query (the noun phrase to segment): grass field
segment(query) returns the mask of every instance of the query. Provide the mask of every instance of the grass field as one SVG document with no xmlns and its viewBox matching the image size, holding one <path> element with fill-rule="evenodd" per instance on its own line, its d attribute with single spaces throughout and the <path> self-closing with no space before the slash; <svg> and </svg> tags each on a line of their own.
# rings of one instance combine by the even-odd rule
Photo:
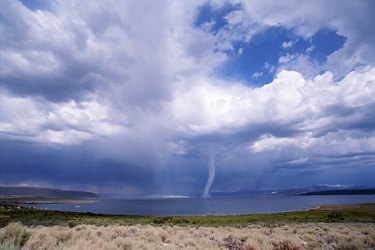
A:
<svg viewBox="0 0 375 250">
<path fill-rule="evenodd" d="M 116 216 L 85 213 L 76 213 L 29 209 L 3 204 L 0 208 L 0 249 L 167 249 L 246 249 L 250 250 L 259 249 L 274 249 L 278 250 L 299 249 L 375 249 L 375 204 L 328 206 L 304 211 L 283 213 L 230 216 L 167 216 L 163 217 L 141 216 Z"/>
</svg>

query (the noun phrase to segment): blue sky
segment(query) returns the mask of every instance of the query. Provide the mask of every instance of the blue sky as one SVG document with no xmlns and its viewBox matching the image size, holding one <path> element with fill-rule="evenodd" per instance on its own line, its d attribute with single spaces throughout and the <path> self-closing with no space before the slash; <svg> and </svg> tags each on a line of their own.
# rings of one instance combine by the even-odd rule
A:
<svg viewBox="0 0 375 250">
<path fill-rule="evenodd" d="M 314 36 L 307 40 L 294 34 L 292 30 L 288 30 L 278 27 L 272 27 L 254 36 L 250 42 L 238 42 L 234 43 L 234 53 L 229 53 L 230 59 L 225 64 L 221 66 L 218 73 L 224 75 L 222 77 L 243 79 L 252 85 L 259 86 L 272 82 L 277 73 L 274 69 L 279 68 L 281 63 L 278 58 L 290 55 L 306 55 L 312 61 L 320 65 L 325 63 L 329 55 L 342 47 L 345 41 L 345 37 L 337 35 L 335 31 L 327 29 L 318 32 Z M 293 67 L 287 67 L 289 69 L 293 69 Z M 239 49 L 241 52 L 239 55 Z"/>
<path fill-rule="evenodd" d="M 224 64 L 220 65 L 215 73 L 227 79 L 234 79 L 247 81 L 251 85 L 260 86 L 271 82 L 277 73 L 275 69 L 280 67 L 279 57 L 285 56 L 307 55 L 308 59 L 319 65 L 323 65 L 326 61 L 328 56 L 337 50 L 341 49 L 346 41 L 345 37 L 337 34 L 337 30 L 325 27 L 318 31 L 310 37 L 307 38 L 299 35 L 291 28 L 286 28 L 280 25 L 265 28 L 261 31 L 255 34 L 249 39 L 244 40 L 242 39 L 232 41 L 232 49 L 225 51 L 229 57 Z M 213 7 L 209 2 L 199 8 L 195 24 L 197 28 L 205 29 L 206 23 L 212 23 L 209 32 L 216 36 L 220 35 L 220 31 L 233 29 L 226 19 L 231 12 L 241 10 L 241 5 L 227 3 L 218 8 Z M 286 69 L 293 69 L 293 67 L 287 66 Z"/>
<path fill-rule="evenodd" d="M 46 0 L 22 0 L 21 3 L 31 10 L 35 11 L 38 10 L 49 10 L 50 8 L 50 1 Z"/>
<path fill-rule="evenodd" d="M 0 185 L 24 185 L 79 189 L 97 192 L 116 192 L 133 195 L 202 194 L 260 188 L 287 188 L 309 185 L 332 184 L 373 186 L 375 177 L 375 87 L 373 10 L 375 6 L 373 1 L 278 1 L 271 4 L 267 1 L 114 1 L 110 4 L 99 1 L 78 1 L 6 0 L 0 3 L 1 58 L 0 67 Z"/>
</svg>

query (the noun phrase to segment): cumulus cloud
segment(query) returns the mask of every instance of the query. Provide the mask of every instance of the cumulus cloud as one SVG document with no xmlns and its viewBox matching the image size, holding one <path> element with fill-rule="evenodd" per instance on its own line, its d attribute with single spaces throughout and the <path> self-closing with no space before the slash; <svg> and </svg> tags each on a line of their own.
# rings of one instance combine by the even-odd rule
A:
<svg viewBox="0 0 375 250">
<path fill-rule="evenodd" d="M 250 88 L 238 83 L 232 83 L 231 85 L 219 84 L 217 80 L 211 83 L 209 79 L 196 79 L 200 84 L 193 88 L 178 90 L 172 104 L 173 119 L 176 123 L 174 127 L 179 128 L 180 131 L 187 131 L 198 134 L 213 132 L 219 130 L 223 132 L 237 127 L 245 127 L 251 124 L 277 122 L 284 123 L 293 122 L 301 130 L 313 125 L 307 121 L 312 120 L 317 122 L 326 116 L 330 116 L 337 113 L 335 109 L 344 108 L 362 108 L 367 107 L 371 109 L 373 101 L 375 72 L 373 68 L 360 72 L 352 72 L 339 82 L 333 80 L 332 73 L 328 72 L 317 76 L 312 80 L 306 80 L 297 71 L 281 71 L 272 83 L 259 88 Z M 332 113 L 325 111 L 332 108 Z M 348 112 L 344 116 L 353 115 Z M 329 122 L 321 127 L 328 125 L 331 121 L 326 121 Z M 359 114 L 357 109 L 355 115 Z M 314 130 L 319 129 L 314 126 Z"/>
<path fill-rule="evenodd" d="M 212 33 L 213 21 L 196 26 L 195 21 L 201 6 L 211 3 L 217 10 L 229 2 L 176 1 L 112 1 L 107 4 L 97 1 L 53 1 L 49 10 L 30 10 L 20 2 L 4 0 L 0 4 L 2 46 L 0 50 L 1 62 L 0 105 L 1 175 L 10 183 L 41 183 L 49 185 L 67 186 L 82 182 L 83 188 L 94 189 L 99 185 L 104 187 L 120 186 L 124 192 L 135 193 L 201 192 L 205 186 L 210 155 L 215 154 L 216 177 L 220 182 L 213 182 L 212 190 L 236 190 L 248 185 L 255 186 L 268 170 L 287 169 L 295 173 L 318 169 L 319 161 L 332 168 L 343 165 L 357 168 L 362 164 L 369 166 L 374 162 L 375 143 L 373 118 L 375 114 L 375 73 L 372 47 L 373 33 L 364 36 L 371 27 L 362 25 L 367 22 L 366 15 L 355 20 L 354 10 L 368 12 L 371 1 L 360 1 L 360 4 L 329 2 L 336 7 L 323 7 L 323 0 L 305 3 L 289 1 L 274 3 L 259 1 L 235 3 L 237 7 L 222 17 L 226 23 L 217 33 Z M 321 28 L 328 26 L 349 39 L 343 48 L 329 56 L 326 64 L 322 67 L 303 54 L 287 54 L 279 58 L 279 67 L 274 80 L 265 86 L 253 86 L 241 81 L 224 79 L 216 74 L 216 68 L 229 60 L 236 41 L 249 42 L 254 34 L 272 26 L 294 29 L 298 35 L 308 39 Z M 294 41 L 286 41 L 282 48 L 293 47 Z M 277 69 L 267 63 L 264 67 L 272 73 Z M 238 48 L 234 54 L 242 54 L 244 49 Z M 260 77 L 261 73 L 255 73 L 252 78 Z M 344 58 L 343 65 L 337 63 Z"/>
</svg>

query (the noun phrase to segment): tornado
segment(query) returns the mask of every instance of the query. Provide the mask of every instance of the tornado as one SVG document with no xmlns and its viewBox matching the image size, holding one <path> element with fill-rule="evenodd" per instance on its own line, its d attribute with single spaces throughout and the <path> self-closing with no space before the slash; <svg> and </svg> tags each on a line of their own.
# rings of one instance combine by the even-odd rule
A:
<svg viewBox="0 0 375 250">
<path fill-rule="evenodd" d="M 211 153 L 209 158 L 208 171 L 208 178 L 205 186 L 203 195 L 202 196 L 203 198 L 207 198 L 210 197 L 209 192 L 212 184 L 214 180 L 216 168 L 215 170 L 215 157 L 213 153 Z"/>
</svg>

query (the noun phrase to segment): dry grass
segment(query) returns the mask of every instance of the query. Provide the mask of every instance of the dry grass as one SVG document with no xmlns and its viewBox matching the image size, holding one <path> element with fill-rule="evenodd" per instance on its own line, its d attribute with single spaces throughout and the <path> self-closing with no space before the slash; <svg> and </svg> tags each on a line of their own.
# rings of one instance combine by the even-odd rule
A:
<svg viewBox="0 0 375 250">
<path fill-rule="evenodd" d="M 46 227 L 42 226 L 32 227 L 26 227 L 19 223 L 12 223 L 0 230 L 0 249 L 108 249 L 242 249 L 246 250 L 265 249 L 285 250 L 304 249 L 375 249 L 375 223 L 305 223 L 276 225 L 250 225 L 244 228 L 225 227 L 159 226 L 144 225 L 128 226 L 113 225 L 109 226 L 81 225 L 74 227 L 58 226 Z"/>
</svg>

